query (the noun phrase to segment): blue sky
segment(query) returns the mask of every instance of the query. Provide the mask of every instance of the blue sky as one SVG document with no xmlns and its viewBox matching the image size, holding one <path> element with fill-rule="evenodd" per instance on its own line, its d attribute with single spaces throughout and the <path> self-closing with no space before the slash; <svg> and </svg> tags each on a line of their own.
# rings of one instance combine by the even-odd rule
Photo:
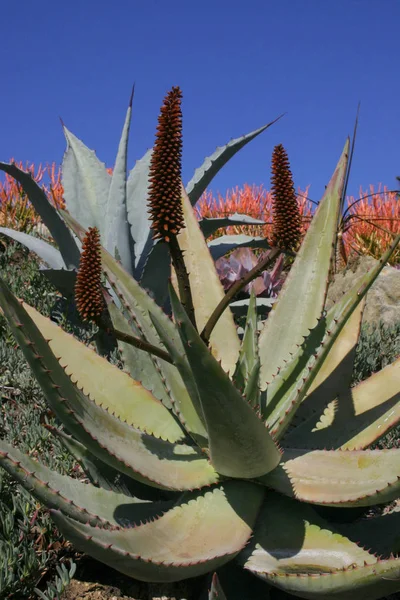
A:
<svg viewBox="0 0 400 600">
<path fill-rule="evenodd" d="M 289 154 L 296 186 L 311 185 L 310 196 L 318 201 L 337 161 L 347 135 L 352 132 L 358 101 L 362 106 L 349 192 L 357 195 L 359 187 L 382 183 L 396 188 L 396 175 L 400 175 L 400 121 L 399 38 L 400 4 L 397 0 L 175 0 L 113 0 L 72 0 L 65 2 L 22 0 L 1 5 L 2 31 L 0 41 L 2 61 L 0 107 L 0 161 L 12 158 L 39 163 L 61 161 L 65 143 L 58 117 L 110 167 L 113 163 L 132 84 L 136 82 L 130 149 L 130 167 L 152 145 L 159 108 L 165 93 L 175 84 L 183 90 L 184 140 L 183 176 L 185 181 L 215 147 L 258 127 L 286 111 L 287 116 L 240 152 L 211 184 L 215 192 L 248 182 L 270 186 L 270 158 L 274 144 L 283 143 Z"/>
</svg>

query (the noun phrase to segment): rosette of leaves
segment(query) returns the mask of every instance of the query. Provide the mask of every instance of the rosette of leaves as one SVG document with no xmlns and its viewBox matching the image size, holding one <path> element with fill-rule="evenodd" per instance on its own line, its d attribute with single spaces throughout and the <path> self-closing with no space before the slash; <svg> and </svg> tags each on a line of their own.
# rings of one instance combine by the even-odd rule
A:
<svg viewBox="0 0 400 600">
<path fill-rule="evenodd" d="M 128 156 L 128 143 L 132 111 L 133 92 L 132 92 L 113 170 L 109 170 L 86 145 L 63 125 L 67 146 L 62 165 L 62 181 L 66 209 L 84 228 L 95 227 L 99 230 L 102 244 L 113 256 L 118 258 L 126 270 L 149 291 L 160 305 L 164 305 L 168 295 L 168 279 L 170 275 L 170 263 L 168 253 L 164 252 L 163 241 L 153 236 L 147 205 L 151 186 L 150 171 L 153 149 L 148 150 L 129 172 L 127 168 Z M 0 169 L 17 180 L 48 230 L 57 247 L 36 237 L 1 226 L 0 232 L 25 245 L 39 256 L 45 264 L 42 271 L 64 296 L 72 296 L 80 254 L 80 244 L 45 193 L 28 172 L 21 170 L 17 165 L 0 162 Z M 193 207 L 213 179 L 226 163 L 251 141 L 275 123 L 277 119 L 243 136 L 231 140 L 226 144 L 217 148 L 195 171 L 185 189 Z M 229 235 L 209 246 L 212 254 L 216 259 L 233 248 L 244 246 L 268 247 L 266 240 L 261 237 Z M 235 214 L 228 217 L 201 219 L 200 225 L 206 237 L 221 227 L 238 224 L 264 224 L 259 220 L 245 215 Z"/>
<path fill-rule="evenodd" d="M 272 585 L 304 599 L 374 599 L 400 590 L 400 560 L 399 511 L 353 522 L 348 511 L 366 511 L 400 497 L 400 449 L 372 450 L 368 448 L 400 421 L 400 360 L 393 363 L 350 390 L 351 373 L 364 299 L 399 240 L 373 269 L 330 310 L 324 308 L 349 149 L 348 141 L 275 305 L 259 336 L 256 330 L 256 298 L 252 294 L 243 341 L 239 340 L 233 318 L 204 238 L 185 190 L 171 187 L 171 195 L 154 195 L 149 199 L 154 226 L 162 236 L 163 249 L 171 255 L 175 273 L 169 288 L 173 319 L 169 318 L 134 277 L 69 214 L 62 215 L 76 236 L 90 248 L 80 269 L 97 269 L 99 255 L 104 278 L 101 282 L 106 310 L 125 336 L 121 356 L 125 370 L 120 370 L 25 303 L 19 302 L 0 281 L 0 306 L 62 428 L 50 428 L 80 462 L 91 483 L 86 483 L 57 474 L 4 441 L 0 441 L 0 465 L 47 507 L 58 528 L 79 549 L 133 578 L 156 582 L 180 580 L 218 571 L 231 562 L 238 577 L 242 568 L 263 582 L 267 599 Z M 213 577 L 210 598 L 223 597 L 217 577 Z M 174 227 L 157 227 L 166 214 L 172 215 Z M 169 174 L 179 178 L 179 161 Z M 249 585 L 246 598 L 253 597 Z"/>
</svg>

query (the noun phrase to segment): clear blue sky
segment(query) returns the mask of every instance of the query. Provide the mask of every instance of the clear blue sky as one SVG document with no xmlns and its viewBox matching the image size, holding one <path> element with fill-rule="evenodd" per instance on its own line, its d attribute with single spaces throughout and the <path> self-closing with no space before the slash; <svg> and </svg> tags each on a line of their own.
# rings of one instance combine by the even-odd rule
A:
<svg viewBox="0 0 400 600">
<path fill-rule="evenodd" d="M 357 105 L 361 101 L 360 123 L 349 193 L 357 193 L 360 186 L 383 183 L 394 188 L 400 171 L 400 89 L 399 70 L 400 0 L 187 0 L 71 0 L 67 2 L 22 0 L 1 3 L 1 29 L 0 160 L 14 159 L 44 162 L 61 161 L 65 143 L 58 117 L 110 167 L 113 163 L 132 84 L 136 82 L 130 149 L 130 167 L 152 145 L 159 108 L 166 91 L 175 84 L 183 88 L 184 138 L 183 176 L 186 183 L 203 158 L 231 138 L 246 133 L 287 111 L 286 117 L 239 153 L 214 181 L 211 189 L 222 191 L 245 182 L 269 185 L 271 152 L 275 144 L 283 143 L 289 154 L 296 186 L 311 184 L 310 196 L 318 200 L 336 164 L 347 135 L 352 132 Z"/>
</svg>

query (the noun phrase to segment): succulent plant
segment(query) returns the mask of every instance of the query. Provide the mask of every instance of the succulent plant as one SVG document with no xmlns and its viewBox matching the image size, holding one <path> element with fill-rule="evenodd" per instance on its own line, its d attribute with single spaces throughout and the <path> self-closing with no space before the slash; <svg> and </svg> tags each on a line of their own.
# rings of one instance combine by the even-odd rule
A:
<svg viewBox="0 0 400 600">
<path fill-rule="evenodd" d="M 91 261 L 82 256 L 80 273 L 87 271 L 96 301 L 99 283 L 113 325 L 127 335 L 120 352 L 125 371 L 120 370 L 28 305 L 17 300 L 0 279 L 0 306 L 62 428 L 51 428 L 81 464 L 91 484 L 57 474 L 4 441 L 0 441 L 0 465 L 47 507 L 57 527 L 76 547 L 129 576 L 146 581 L 174 581 L 214 572 L 230 562 L 265 581 L 265 598 L 272 586 L 306 599 L 375 599 L 400 589 L 400 559 L 391 553 L 400 551 L 399 512 L 351 522 L 346 509 L 366 510 L 400 497 L 400 449 L 372 450 L 368 447 L 397 424 L 400 418 L 400 359 L 350 390 L 351 371 L 365 296 L 400 239 L 372 270 L 330 310 L 324 308 L 349 150 L 348 141 L 269 318 L 258 336 L 255 294 L 251 295 L 244 337 L 240 342 L 229 305 L 187 193 L 181 187 L 180 202 L 182 223 L 176 230 L 169 229 L 161 247 L 165 253 L 181 253 L 183 267 L 177 256 L 169 290 L 173 319 L 169 318 L 126 268 L 98 243 L 92 230 L 64 211 L 62 217 L 86 249 Z M 168 215 L 169 190 L 162 199 L 154 195 L 149 199 L 155 220 L 163 202 Z M 218 579 L 214 576 L 209 598 L 223 597 Z M 163 164 L 165 145 L 159 144 L 157 164 Z M 98 272 L 99 257 L 106 285 Z M 186 285 L 190 286 L 192 306 L 188 300 Z M 90 318 L 90 305 L 81 305 Z M 180 178 L 179 167 L 170 177 Z M 88 289 L 79 287 L 78 296 Z"/>
<path fill-rule="evenodd" d="M 261 253 L 258 257 L 250 248 L 238 248 L 231 253 L 226 258 L 222 257 L 216 261 L 215 265 L 222 284 L 225 291 L 229 290 L 234 283 L 240 280 L 257 265 L 259 261 L 265 258 L 266 252 Z M 263 271 L 261 275 L 248 284 L 243 288 L 243 292 L 250 296 L 252 289 L 256 297 L 276 298 L 282 286 L 284 280 L 282 276 L 283 264 L 283 255 L 281 255 L 271 271 Z"/>
<path fill-rule="evenodd" d="M 102 244 L 113 255 L 120 259 L 125 269 L 139 281 L 160 305 L 164 305 L 168 295 L 168 281 L 170 265 L 168 253 L 164 253 L 163 242 L 154 237 L 147 204 L 155 168 L 159 170 L 160 165 L 154 165 L 153 150 L 149 149 L 128 174 L 127 167 L 127 151 L 132 109 L 133 95 L 132 91 L 114 167 L 111 173 L 88 147 L 63 125 L 67 146 L 62 165 L 62 180 L 66 209 L 86 228 L 95 227 L 99 230 Z M 29 172 L 25 172 L 14 163 L 0 163 L 0 170 L 15 178 L 34 207 L 57 246 L 37 237 L 5 227 L 0 227 L 1 233 L 25 245 L 45 262 L 42 271 L 62 294 L 73 297 L 77 269 L 79 264 L 80 246 L 55 207 Z M 235 154 L 279 119 L 275 120 L 216 149 L 194 173 L 186 188 L 190 203 L 194 206 L 214 177 Z M 223 240 L 216 240 L 210 247 L 213 256 L 217 257 L 238 246 L 254 245 L 258 247 L 266 247 L 266 240 L 258 238 L 229 235 Z M 262 224 L 263 222 L 245 215 L 237 214 L 226 218 L 205 218 L 200 221 L 200 226 L 207 236 L 211 235 L 215 230 L 233 224 Z"/>
</svg>

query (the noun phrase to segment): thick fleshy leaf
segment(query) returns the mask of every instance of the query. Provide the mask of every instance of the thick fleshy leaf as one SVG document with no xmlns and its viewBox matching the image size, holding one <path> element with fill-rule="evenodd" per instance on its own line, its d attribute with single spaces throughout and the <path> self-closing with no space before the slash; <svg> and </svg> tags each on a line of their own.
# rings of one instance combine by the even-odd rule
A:
<svg viewBox="0 0 400 600">
<path fill-rule="evenodd" d="M 208 600 L 227 600 L 220 583 L 218 577 L 217 573 L 214 573 L 212 579 L 211 588 L 209 593 Z"/>
<path fill-rule="evenodd" d="M 127 203 L 128 219 L 131 229 L 131 233 L 134 243 L 135 263 L 134 265 L 135 269 L 134 274 L 136 278 L 140 278 L 149 253 L 155 242 L 152 238 L 147 204 L 148 200 L 149 170 L 152 153 L 152 149 L 149 149 L 141 159 L 137 161 L 134 167 L 130 172 L 127 183 Z"/>
<path fill-rule="evenodd" d="M 228 376 L 203 342 L 180 303 L 172 286 L 169 287 L 173 312 L 198 391 L 202 410 L 208 433 L 211 462 L 218 472 L 229 477 L 253 478 L 269 472 L 280 462 L 281 454 L 263 423 L 237 390 Z"/>
<path fill-rule="evenodd" d="M 4 227 L 0 227 L 0 233 L 22 244 L 35 254 L 53 269 L 58 269 L 67 268 L 61 254 L 56 248 L 43 240 L 25 233 Z"/>
<path fill-rule="evenodd" d="M 182 187 L 182 203 L 185 225 L 177 237 L 179 245 L 183 253 L 185 264 L 188 271 L 194 306 L 197 329 L 202 331 L 212 313 L 225 294 L 210 253 L 187 195 Z M 232 314 L 229 307 L 222 315 L 212 333 L 210 339 L 210 344 L 213 354 L 221 363 L 224 370 L 233 374 L 239 354 L 240 344 Z"/>
<path fill-rule="evenodd" d="M 169 300 L 168 291 L 168 283 L 171 273 L 171 261 L 169 251 L 166 245 L 163 241 L 157 241 L 148 253 L 147 259 L 141 274 L 140 284 L 149 294 L 159 306 L 164 307 Z"/>
<path fill-rule="evenodd" d="M 247 569 L 265 581 L 296 596 L 312 600 L 319 598 L 329 600 L 376 600 L 387 594 L 400 590 L 400 559 L 380 560 L 337 531 L 328 523 L 319 517 L 311 507 L 272 493 L 267 494 L 255 528 L 255 533 L 247 547 L 239 554 L 238 561 Z"/>
<path fill-rule="evenodd" d="M 251 293 L 247 316 L 245 329 L 243 338 L 233 380 L 237 388 L 244 390 L 255 370 L 255 368 L 259 374 L 258 340 L 257 327 L 257 302 L 253 289 Z M 253 394 L 250 402 L 252 406 L 258 406 L 257 395 Z M 256 391 L 259 390 L 258 376 L 256 379 Z M 248 401 L 250 399 L 245 395 Z"/>
<path fill-rule="evenodd" d="M 132 273 L 132 259 L 131 250 L 133 250 L 133 243 L 131 243 L 130 229 L 127 219 L 127 158 L 128 142 L 132 109 L 132 100 L 128 108 L 122 133 L 111 181 L 106 208 L 104 231 L 105 248 L 109 250 L 112 255 L 116 256 L 116 251 L 123 265 L 128 272 Z"/>
<path fill-rule="evenodd" d="M 91 226 L 95 226 L 99 229 L 103 244 L 105 244 L 106 219 L 107 203 L 111 182 L 111 176 L 107 171 L 105 165 L 96 156 L 95 152 L 90 149 L 64 126 L 63 128 L 67 143 L 67 149 L 64 155 L 62 165 L 62 181 L 66 206 L 70 214 L 86 229 Z"/>
<path fill-rule="evenodd" d="M 72 235 L 55 208 L 49 201 L 45 193 L 34 180 L 30 174 L 20 169 L 14 164 L 9 164 L 0 162 L 0 169 L 13 177 L 19 182 L 30 201 L 46 226 L 49 230 L 58 247 L 66 267 L 79 267 L 80 252 Z"/>
<path fill-rule="evenodd" d="M 242 247 L 259 248 L 271 248 L 266 238 L 249 236 L 244 234 L 238 234 L 236 235 L 226 235 L 216 238 L 208 243 L 211 255 L 215 261 L 232 250 Z"/>
<path fill-rule="evenodd" d="M 65 517 L 60 513 L 52 511 L 52 516 L 58 528 L 76 547 L 121 572 L 137 579 L 147 581 L 174 581 L 203 574 L 215 569 L 229 561 L 243 548 L 251 536 L 254 523 L 262 501 L 264 491 L 260 487 L 250 483 L 235 481 L 229 481 L 217 487 L 192 494 L 185 494 L 177 505 L 162 516 L 142 525 L 132 528 L 108 530 L 100 529 L 79 523 Z"/>
<path fill-rule="evenodd" d="M 205 159 L 201 167 L 197 168 L 192 178 L 186 186 L 186 192 L 193 206 L 200 198 L 202 194 L 213 179 L 221 169 L 238 151 L 281 118 L 278 118 L 264 126 L 245 135 L 232 140 L 225 145 L 217 148 L 213 154 Z"/>
<path fill-rule="evenodd" d="M 397 506 L 389 513 L 378 516 L 369 516 L 350 523 L 341 523 L 337 525 L 340 532 L 364 547 L 369 548 L 376 554 L 380 556 L 389 556 L 393 553 L 400 554 L 400 506 Z"/>
<path fill-rule="evenodd" d="M 355 506 L 368 506 L 388 502 L 400 497 L 400 450 L 396 449 L 384 450 L 339 451 L 317 450 L 313 451 L 305 450 L 293 450 L 285 449 L 281 463 L 274 471 L 260 479 L 264 484 L 286 495 L 294 497 L 303 502 L 332 506 L 348 507 Z"/>
<path fill-rule="evenodd" d="M 314 328 L 323 310 L 328 283 L 328 279 L 336 233 L 341 195 L 345 178 L 349 147 L 349 141 L 347 141 L 336 169 L 315 214 L 292 267 L 280 293 L 279 299 L 266 321 L 259 340 L 261 367 L 261 385 L 263 390 L 296 349 L 296 345 L 301 344 L 304 336 L 308 335 L 310 329 Z"/>
<path fill-rule="evenodd" d="M 75 269 L 71 270 L 62 269 L 52 269 L 40 268 L 40 271 L 50 282 L 64 297 L 69 298 L 73 298 L 75 294 L 75 287 L 77 271 Z"/>
<path fill-rule="evenodd" d="M 172 506 L 172 502 L 153 503 L 136 499 L 132 497 L 95 487 L 68 476 L 59 474 L 17 450 L 4 441 L 0 439 L 0 465 L 26 489 L 36 497 L 47 508 L 59 510 L 65 515 L 79 522 L 101 527 L 108 525 L 116 527 L 139 525 L 141 521 L 161 515 Z"/>
<path fill-rule="evenodd" d="M 352 315 L 364 298 L 400 241 L 400 234 L 389 249 L 371 270 L 362 277 L 351 290 L 344 295 L 327 313 L 323 315 L 316 326 L 298 349 L 296 353 L 267 388 L 268 403 L 267 407 L 268 415 L 266 421 L 275 436 L 279 438 L 283 436 L 316 377 L 324 364 L 341 332 Z"/>
<path fill-rule="evenodd" d="M 95 456 L 86 447 L 64 431 L 47 424 L 45 426 L 53 435 L 59 439 L 80 465 L 88 478 L 95 486 L 121 494 L 139 499 L 143 501 L 157 501 L 169 499 L 180 492 L 170 492 L 152 487 L 133 479 L 118 471 Z"/>
<path fill-rule="evenodd" d="M 10 327 L 43 391 L 49 405 L 70 433 L 100 459 L 128 476 L 156 487 L 175 490 L 191 489 L 218 482 L 218 475 L 200 450 L 184 444 L 173 444 L 144 433 L 121 421 L 96 404 L 74 385 L 56 358 L 38 329 L 23 307 L 13 296 L 0 279 L 0 303 Z"/>
<path fill-rule="evenodd" d="M 354 359 L 360 331 L 365 302 L 364 298 L 345 325 L 334 343 L 326 359 L 311 386 L 295 417 L 295 423 L 301 423 L 313 416 L 317 420 L 329 402 L 335 400 L 337 396 L 347 393 L 351 385 L 353 370 Z M 288 443 L 292 447 L 317 447 L 312 446 Z"/>
<path fill-rule="evenodd" d="M 102 260 L 103 268 L 121 303 L 124 315 L 132 325 L 134 335 L 142 337 L 157 347 L 161 347 L 161 341 L 150 318 L 150 313 L 156 316 L 170 337 L 171 343 L 183 349 L 178 332 L 172 322 L 139 284 L 123 268 L 108 252 L 102 249 Z M 182 379 L 176 367 L 151 355 L 154 366 L 154 376 L 161 381 L 167 394 L 160 398 L 168 408 L 172 408 L 188 432 L 192 432 L 191 426 L 195 426 L 189 417 L 193 414 L 190 397 Z M 64 215 L 67 221 L 79 237 L 83 236 L 84 231 L 78 223 L 68 215 Z M 206 435 L 204 428 L 200 431 L 194 430 L 195 434 Z M 184 414 L 185 407 L 190 407 L 190 415 Z M 137 378 L 140 379 L 140 371 Z M 199 426 L 199 420 L 195 421 Z"/>
<path fill-rule="evenodd" d="M 265 222 L 261 220 L 251 217 L 248 215 L 239 213 L 235 213 L 226 217 L 204 218 L 199 221 L 200 228 L 205 238 L 207 238 L 213 234 L 217 230 L 223 227 L 235 226 L 242 225 L 259 225 L 261 226 L 265 224 Z"/>
<path fill-rule="evenodd" d="M 346 449 L 350 450 L 366 448 L 385 435 L 400 422 L 400 359 L 389 365 L 363 382 L 341 394 L 333 401 L 328 404 L 322 413 L 312 415 L 285 438 L 284 443 L 290 447 Z"/>
<path fill-rule="evenodd" d="M 85 345 L 27 304 L 23 303 L 23 306 L 43 336 L 65 372 L 83 393 L 100 406 L 123 421 L 144 432 L 174 443 L 185 438 L 185 434 L 167 408 L 139 383 L 117 367 Z"/>
</svg>

